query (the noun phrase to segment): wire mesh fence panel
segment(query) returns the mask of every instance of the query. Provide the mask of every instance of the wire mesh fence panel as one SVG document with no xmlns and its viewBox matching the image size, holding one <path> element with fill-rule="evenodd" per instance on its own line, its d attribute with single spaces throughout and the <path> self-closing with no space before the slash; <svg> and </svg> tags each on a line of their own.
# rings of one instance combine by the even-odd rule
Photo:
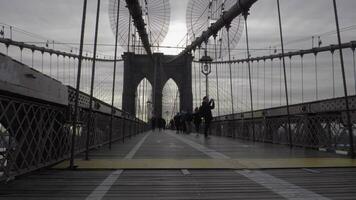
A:
<svg viewBox="0 0 356 200">
<path fill-rule="evenodd" d="M 288 122 L 286 114 L 286 107 L 281 107 L 255 111 L 255 116 L 259 116 L 252 120 L 250 112 L 216 117 L 212 123 L 211 134 L 218 136 L 223 136 L 276 144 L 290 145 L 305 148 L 322 149 L 333 152 L 340 151 L 348 152 L 351 148 L 350 139 L 350 135 L 347 128 L 346 117 L 345 104 L 341 98 L 338 98 L 295 105 L 291 106 L 291 112 L 292 112 L 290 124 L 291 130 L 289 135 Z M 350 96 L 350 106 L 352 110 L 351 118 L 353 125 L 353 130 L 355 131 L 356 120 L 355 107 L 356 109 L 355 96 Z M 290 136 L 292 137 L 290 141 Z"/>
<path fill-rule="evenodd" d="M 27 172 L 59 161 L 68 157 L 70 150 L 70 132 L 66 122 L 67 111 L 66 107 L 30 101 L 19 98 L 0 96 L 0 119 L 1 127 L 0 138 L 1 150 L 0 175 L 9 177 L 15 174 L 22 174 Z"/>
</svg>

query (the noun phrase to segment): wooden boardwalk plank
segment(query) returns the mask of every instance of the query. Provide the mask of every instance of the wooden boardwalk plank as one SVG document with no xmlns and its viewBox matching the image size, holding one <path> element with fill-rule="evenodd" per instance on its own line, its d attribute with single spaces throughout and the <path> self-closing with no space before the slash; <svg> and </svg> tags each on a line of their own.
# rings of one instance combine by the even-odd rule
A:
<svg viewBox="0 0 356 200">
<path fill-rule="evenodd" d="M 356 168 L 314 168 L 305 171 L 304 167 L 318 167 L 320 163 L 325 167 L 336 166 L 352 166 L 356 161 L 339 155 L 316 151 L 297 148 L 291 150 L 287 147 L 278 145 L 255 143 L 227 138 L 213 137 L 206 139 L 192 135 L 178 135 L 186 139 L 181 140 L 167 133 L 151 133 L 143 140 L 146 134 L 139 135 L 124 143 L 118 142 L 113 145 L 112 151 L 107 150 L 106 146 L 90 153 L 91 159 L 86 165 L 91 165 L 95 162 L 100 162 L 109 169 L 117 169 L 116 164 L 122 162 L 146 165 L 139 170 L 124 170 L 111 185 L 103 198 L 108 200 L 115 199 L 239 199 L 283 199 L 283 197 L 274 192 L 256 181 L 228 168 L 216 170 L 226 163 L 231 165 L 234 170 L 238 164 L 241 168 L 250 168 L 250 171 L 260 173 L 264 176 L 269 176 L 294 187 L 311 194 L 314 193 L 330 199 L 355 199 L 356 193 Z M 39 171 L 25 176 L 19 177 L 15 181 L 0 184 L 0 199 L 21 200 L 34 200 L 85 199 L 116 170 L 101 170 L 105 167 L 93 166 L 92 170 L 79 170 L 71 171 L 63 169 L 59 170 L 52 169 Z M 154 165 L 158 166 L 163 163 L 171 166 L 165 170 L 152 169 Z M 194 164 L 198 166 L 206 166 L 205 170 L 196 168 L 191 169 L 186 166 Z M 274 167 L 297 167 L 297 169 L 262 169 Z M 84 162 L 81 155 L 76 158 L 76 163 Z M 184 175 L 180 169 L 189 169 L 189 175 Z M 61 164 L 66 167 L 67 163 Z M 187 143 L 186 140 L 192 141 Z M 142 144 L 138 145 L 142 140 Z"/>
</svg>

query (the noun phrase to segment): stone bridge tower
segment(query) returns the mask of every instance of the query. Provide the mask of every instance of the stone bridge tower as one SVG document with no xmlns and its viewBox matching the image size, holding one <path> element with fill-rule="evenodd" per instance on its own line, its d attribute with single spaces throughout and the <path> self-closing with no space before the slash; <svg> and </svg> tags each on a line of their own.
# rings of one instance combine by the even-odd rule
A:
<svg viewBox="0 0 356 200">
<path fill-rule="evenodd" d="M 156 116 L 162 116 L 162 95 L 163 88 L 168 80 L 171 78 L 177 84 L 180 96 L 180 109 L 187 111 L 192 112 L 193 103 L 192 88 L 192 63 L 193 57 L 189 54 L 181 57 L 173 62 L 169 62 L 174 56 L 163 55 L 162 53 L 154 53 L 151 57 L 147 55 L 137 55 L 133 53 L 124 53 L 123 57 L 124 61 L 124 76 L 122 104 L 122 109 L 132 114 L 135 114 L 135 101 L 137 88 L 140 82 L 145 78 L 151 83 L 153 92 L 152 90 L 153 109 Z"/>
</svg>

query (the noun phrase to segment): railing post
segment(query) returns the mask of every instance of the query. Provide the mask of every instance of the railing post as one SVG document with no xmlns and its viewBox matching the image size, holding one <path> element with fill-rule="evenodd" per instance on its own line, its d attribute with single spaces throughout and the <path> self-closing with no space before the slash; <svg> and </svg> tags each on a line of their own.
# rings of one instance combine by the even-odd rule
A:
<svg viewBox="0 0 356 200">
<path fill-rule="evenodd" d="M 345 73 L 344 63 L 343 52 L 341 44 L 341 38 L 339 25 L 337 8 L 336 1 L 337 0 L 333 0 L 333 4 L 335 17 L 335 21 L 336 25 L 338 42 L 340 59 L 341 65 L 342 74 L 343 82 L 344 96 L 346 107 L 347 121 L 349 136 L 350 150 L 349 154 L 350 153 L 351 158 L 354 158 L 355 156 L 353 138 L 353 131 L 351 119 L 350 112 L 348 97 L 347 87 Z"/>
<path fill-rule="evenodd" d="M 284 50 L 283 35 L 281 19 L 280 6 L 279 0 L 277 0 L 278 14 L 279 22 L 280 36 L 282 55 L 283 66 L 284 78 L 284 83 L 286 99 L 287 118 L 287 122 L 289 139 L 289 144 L 292 149 L 293 145 L 293 141 L 292 138 L 291 125 L 290 114 L 289 103 L 288 90 L 286 73 L 285 60 L 284 54 L 285 56 Z"/>
<path fill-rule="evenodd" d="M 94 46 L 93 61 L 92 67 L 91 82 L 90 91 L 89 110 L 89 117 L 87 125 L 88 128 L 86 137 L 86 145 L 85 160 L 89 160 L 89 149 L 90 133 L 93 121 L 92 119 L 93 111 L 92 107 L 93 103 L 93 92 L 94 88 L 95 70 L 96 60 L 97 50 L 97 46 L 98 30 L 99 26 L 100 8 L 100 1 L 102 0 L 98 0 L 97 5 L 96 23 L 95 30 Z"/>
<path fill-rule="evenodd" d="M 252 130 L 252 134 L 253 140 L 255 143 L 255 128 L 254 117 L 253 100 L 252 86 L 251 75 L 251 70 L 250 57 L 249 44 L 248 29 L 247 22 L 248 10 L 244 10 L 243 13 L 243 14 L 245 21 L 245 28 L 246 36 L 247 54 L 247 60 L 248 70 L 250 95 L 250 106 L 251 112 Z"/>
<path fill-rule="evenodd" d="M 113 81 L 112 90 L 112 94 L 111 113 L 110 125 L 109 142 L 109 149 L 111 150 L 112 139 L 113 129 L 113 120 L 115 112 L 114 102 L 115 96 L 115 90 L 116 74 L 117 56 L 118 37 L 119 16 L 120 6 L 120 0 L 117 0 L 117 4 L 116 23 L 115 43 L 114 62 Z"/>
<path fill-rule="evenodd" d="M 78 71 L 77 76 L 76 91 L 75 98 L 74 113 L 72 119 L 72 136 L 71 147 L 70 164 L 69 168 L 72 169 L 74 168 L 74 161 L 75 145 L 75 141 L 77 126 L 77 121 L 79 98 L 80 82 L 81 74 L 82 56 L 83 50 L 83 46 L 85 31 L 86 11 L 87 4 L 87 0 L 84 0 L 83 10 L 82 23 L 81 28 L 81 32 L 80 47 L 78 61 Z"/>
<path fill-rule="evenodd" d="M 234 114 L 235 110 L 234 112 L 234 105 L 233 90 L 232 75 L 231 58 L 230 40 L 230 33 L 229 31 L 231 26 L 231 22 L 225 25 L 225 26 L 227 33 L 227 37 L 228 45 L 227 43 L 228 51 L 228 56 L 229 62 L 228 60 L 229 68 L 229 72 L 230 88 L 231 104 L 231 114 Z"/>
</svg>

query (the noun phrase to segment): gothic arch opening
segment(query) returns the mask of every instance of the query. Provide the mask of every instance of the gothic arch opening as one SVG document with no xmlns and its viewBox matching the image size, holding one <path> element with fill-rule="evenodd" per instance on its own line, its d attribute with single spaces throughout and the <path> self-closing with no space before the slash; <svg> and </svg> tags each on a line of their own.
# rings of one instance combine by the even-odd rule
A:
<svg viewBox="0 0 356 200">
<path fill-rule="evenodd" d="M 152 92 L 152 86 L 148 79 L 145 78 L 141 80 L 141 81 L 138 85 L 136 90 L 135 99 L 135 103 L 136 117 L 142 120 L 147 122 L 151 117 L 153 109 Z"/>
<path fill-rule="evenodd" d="M 162 118 L 164 118 L 168 124 L 171 118 L 172 119 L 175 114 L 176 113 L 180 111 L 180 96 L 179 89 L 176 83 L 173 79 L 169 79 L 165 84 L 163 88 L 162 95 Z"/>
</svg>

